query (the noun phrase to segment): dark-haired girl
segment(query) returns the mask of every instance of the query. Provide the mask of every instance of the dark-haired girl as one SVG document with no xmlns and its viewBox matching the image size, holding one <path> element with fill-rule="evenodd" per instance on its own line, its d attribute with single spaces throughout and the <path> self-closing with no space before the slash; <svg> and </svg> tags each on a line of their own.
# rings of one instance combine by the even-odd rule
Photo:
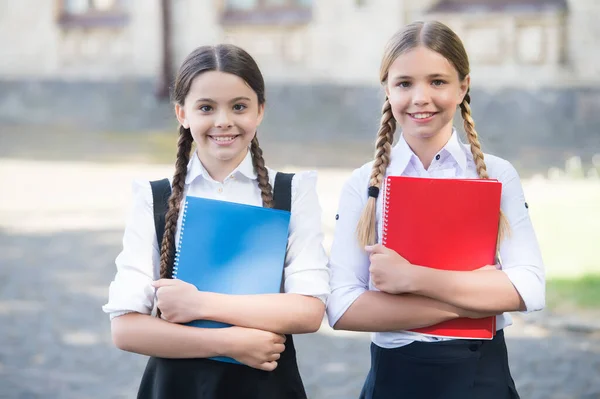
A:
<svg viewBox="0 0 600 399">
<path fill-rule="evenodd" d="M 138 393 L 138 398 L 174 399 L 197 398 L 239 399 L 244 398 L 307 398 L 298 370 L 291 334 L 309 333 L 317 331 L 324 315 L 326 299 L 329 293 L 327 259 L 322 246 L 321 211 L 316 192 L 316 173 L 306 172 L 294 175 L 290 183 L 291 217 L 281 294 L 263 295 L 227 295 L 198 291 L 195 286 L 176 279 L 171 279 L 175 244 L 178 240 L 181 223 L 181 204 L 186 195 L 274 208 L 274 190 L 277 172 L 266 167 L 257 136 L 257 129 L 263 119 L 265 103 L 264 81 L 256 62 L 241 48 L 231 45 L 199 47 L 187 57 L 179 70 L 174 89 L 175 112 L 180 125 L 176 163 L 161 242 L 155 229 L 151 184 L 144 180 L 133 184 L 134 205 L 124 233 L 123 249 L 116 260 L 117 274 L 110 286 L 109 300 L 102 310 L 110 314 L 113 340 L 119 349 L 150 356 Z M 234 325 L 223 329 L 206 329 L 181 325 L 196 319 L 208 319 Z M 227 355 L 243 364 L 226 363 L 207 358 Z M 155 308 L 160 318 L 152 315 Z"/>
</svg>

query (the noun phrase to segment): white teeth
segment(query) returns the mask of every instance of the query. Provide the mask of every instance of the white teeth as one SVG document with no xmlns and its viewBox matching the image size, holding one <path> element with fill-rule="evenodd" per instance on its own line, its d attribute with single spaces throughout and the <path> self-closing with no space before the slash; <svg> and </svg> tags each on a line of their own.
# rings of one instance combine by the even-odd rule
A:
<svg viewBox="0 0 600 399">
<path fill-rule="evenodd" d="M 231 141 L 236 138 L 234 137 L 236 136 L 217 136 L 219 137 L 213 136 L 213 138 L 215 141 L 224 142 Z"/>
<path fill-rule="evenodd" d="M 425 119 L 430 117 L 433 116 L 433 113 L 419 113 L 411 115 L 416 119 Z"/>
</svg>

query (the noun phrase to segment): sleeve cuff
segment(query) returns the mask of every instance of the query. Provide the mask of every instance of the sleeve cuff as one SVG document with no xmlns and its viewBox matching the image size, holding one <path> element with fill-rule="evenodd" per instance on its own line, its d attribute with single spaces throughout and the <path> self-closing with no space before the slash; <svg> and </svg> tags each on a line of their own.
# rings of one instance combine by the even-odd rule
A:
<svg viewBox="0 0 600 399">
<path fill-rule="evenodd" d="M 526 308 L 522 313 L 528 313 L 541 310 L 545 307 L 545 279 L 526 267 L 520 267 L 503 270 L 506 274 L 517 291 L 523 300 Z"/>
<path fill-rule="evenodd" d="M 337 293 L 333 292 L 330 296 L 327 308 L 327 315 L 329 324 L 332 328 L 348 309 L 367 289 L 360 286 L 342 293 Z"/>
<path fill-rule="evenodd" d="M 325 304 L 327 304 L 330 294 L 329 279 L 329 272 L 326 270 L 312 270 L 304 275 L 301 273 L 293 274 L 285 279 L 285 292 L 315 297 L 320 299 Z"/>
</svg>

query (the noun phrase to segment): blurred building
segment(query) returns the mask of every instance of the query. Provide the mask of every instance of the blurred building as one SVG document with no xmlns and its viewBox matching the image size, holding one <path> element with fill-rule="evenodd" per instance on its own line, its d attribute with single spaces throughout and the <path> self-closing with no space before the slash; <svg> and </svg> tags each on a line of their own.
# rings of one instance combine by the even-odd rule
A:
<svg viewBox="0 0 600 399">
<path fill-rule="evenodd" d="M 170 106 L 158 101 L 154 94 L 163 92 L 181 60 L 197 46 L 222 42 L 234 43 L 247 49 L 257 60 L 266 78 L 270 105 L 267 131 L 280 137 L 371 140 L 376 131 L 381 97 L 378 79 L 379 63 L 386 40 L 398 29 L 411 21 L 437 19 L 449 24 L 463 40 L 471 58 L 474 114 L 478 125 L 484 127 L 489 144 L 499 150 L 515 145 L 506 138 L 518 139 L 528 150 L 538 145 L 553 146 L 600 147 L 600 1 L 596 0 L 45 0 L 4 0 L 0 7 L 0 120 L 12 122 L 83 124 L 91 128 L 131 129 L 158 128 L 172 124 Z"/>
</svg>

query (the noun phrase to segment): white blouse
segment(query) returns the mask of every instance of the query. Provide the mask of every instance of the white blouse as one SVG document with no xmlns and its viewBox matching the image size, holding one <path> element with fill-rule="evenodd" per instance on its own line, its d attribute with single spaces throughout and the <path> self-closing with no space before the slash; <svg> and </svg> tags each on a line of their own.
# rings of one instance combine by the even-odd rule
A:
<svg viewBox="0 0 600 399">
<path fill-rule="evenodd" d="M 544 266 L 517 171 L 508 161 L 485 153 L 484 158 L 490 178 L 498 179 L 502 183 L 501 208 L 510 222 L 510 236 L 502 241 L 499 250 L 502 263 L 500 267 L 507 275 L 521 296 L 528 312 L 542 309 L 545 304 L 545 277 Z M 329 323 L 333 326 L 359 296 L 368 290 L 375 290 L 369 278 L 369 256 L 359 245 L 355 234 L 357 223 L 368 198 L 367 192 L 372 166 L 371 162 L 354 171 L 342 190 L 330 259 L 331 283 L 332 292 L 329 298 L 327 310 Z M 476 168 L 469 146 L 460 142 L 455 131 L 451 139 L 436 156 L 427 171 L 402 136 L 392 150 L 390 163 L 385 175 L 446 178 L 478 178 Z M 416 341 L 434 341 L 440 339 L 411 332 L 398 331 L 394 332 L 378 332 L 373 334 L 372 341 L 379 346 L 386 348 L 398 347 Z M 382 194 L 377 199 L 376 213 L 378 237 L 381 237 L 382 207 Z M 497 317 L 497 328 L 501 329 L 513 323 L 510 316 L 506 313 Z"/>
<path fill-rule="evenodd" d="M 155 290 L 150 284 L 159 277 L 159 248 L 154 226 L 152 192 L 148 181 L 135 180 L 133 184 L 133 205 L 127 222 L 123 239 L 123 249 L 116 259 L 117 274 L 110 285 L 108 303 L 103 306 L 103 311 L 109 314 L 111 318 L 131 312 L 151 314 L 155 304 Z M 323 236 L 321 221 L 321 209 L 316 191 L 317 173 L 312 171 L 297 173 L 292 180 L 292 205 L 284 273 L 284 291 L 316 297 L 326 303 L 330 291 L 327 257 L 322 244 Z M 258 206 L 262 206 L 261 193 L 249 153 L 239 166 L 221 183 L 212 179 L 195 153 L 191 158 L 185 182 L 185 195 L 228 201 Z M 276 172 L 268 168 L 270 182 L 273 187 Z M 182 216 L 180 214 L 175 241 L 178 242 Z"/>
</svg>

